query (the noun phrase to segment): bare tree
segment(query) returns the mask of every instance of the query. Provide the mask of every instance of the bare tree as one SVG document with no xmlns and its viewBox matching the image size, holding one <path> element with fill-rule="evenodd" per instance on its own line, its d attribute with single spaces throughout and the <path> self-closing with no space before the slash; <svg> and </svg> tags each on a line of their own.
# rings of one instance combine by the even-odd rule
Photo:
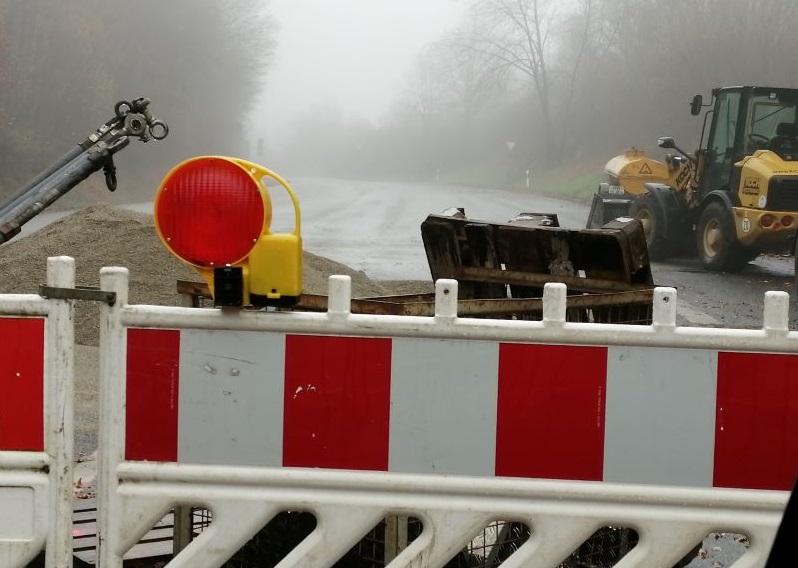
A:
<svg viewBox="0 0 798 568">
<path fill-rule="evenodd" d="M 576 0 L 576 10 L 566 18 L 562 25 L 560 34 L 559 67 L 563 79 L 558 91 L 562 100 L 559 125 L 563 134 L 556 149 L 558 154 L 562 154 L 569 141 L 569 135 L 576 134 L 571 132 L 574 120 L 574 107 L 579 91 L 590 91 L 590 75 L 586 70 L 601 60 L 606 52 L 611 49 L 619 31 L 619 26 L 606 18 L 606 4 L 596 0 Z"/>
<path fill-rule="evenodd" d="M 264 82 L 273 49 L 274 25 L 262 0 L 237 0 L 235 10 L 231 9 L 232 0 L 195 0 L 188 2 L 93 0 L 69 3 L 50 0 L 0 1 L 0 110 L 4 126 L 0 131 L 0 175 L 7 180 L 2 186 L 11 186 L 35 173 L 107 118 L 117 101 L 143 95 L 153 99 L 153 111 L 172 126 L 170 137 L 158 153 L 132 150 L 119 155 L 120 169 L 146 181 L 149 189 L 175 161 L 199 153 L 237 153 L 242 150 L 242 124 Z"/>
<path fill-rule="evenodd" d="M 498 63 L 510 67 L 526 76 L 531 82 L 537 97 L 542 118 L 544 133 L 544 138 L 551 139 L 554 134 L 554 129 L 551 105 L 552 88 L 550 75 L 551 55 L 551 34 L 556 15 L 556 4 L 551 0 L 475 0 L 473 7 L 473 16 L 480 24 L 473 29 L 473 39 L 469 44 L 473 50 L 490 56 Z M 546 158 L 553 157 L 553 153 Z"/>
<path fill-rule="evenodd" d="M 444 89 L 440 74 L 440 60 L 435 55 L 435 46 L 429 46 L 420 54 L 405 81 L 403 90 L 404 94 L 404 103 L 409 110 L 419 118 L 423 131 L 429 132 L 435 119 L 443 110 L 442 97 Z"/>
<path fill-rule="evenodd" d="M 470 21 L 464 29 L 449 36 L 434 46 L 443 85 L 445 90 L 456 102 L 464 118 L 469 121 L 482 111 L 486 105 L 497 97 L 506 87 L 508 66 L 495 65 L 492 56 L 477 49 L 474 45 L 473 21 Z"/>
<path fill-rule="evenodd" d="M 438 60 L 439 76 L 445 91 L 459 111 L 460 137 L 467 152 L 471 145 L 474 120 L 491 102 L 495 102 L 505 91 L 508 81 L 508 65 L 495 65 L 492 56 L 468 44 L 474 40 L 473 28 L 474 23 L 471 19 L 464 29 L 450 36 L 434 46 L 436 59 Z"/>
<path fill-rule="evenodd" d="M 474 0 L 472 16 L 478 24 L 473 29 L 471 41 L 467 45 L 472 51 L 490 56 L 494 65 L 504 66 L 514 70 L 529 80 L 535 95 L 541 128 L 542 150 L 547 161 L 556 164 L 562 152 L 578 77 L 587 55 L 593 47 L 596 6 L 599 0 L 580 0 L 565 7 L 554 0 Z"/>
</svg>

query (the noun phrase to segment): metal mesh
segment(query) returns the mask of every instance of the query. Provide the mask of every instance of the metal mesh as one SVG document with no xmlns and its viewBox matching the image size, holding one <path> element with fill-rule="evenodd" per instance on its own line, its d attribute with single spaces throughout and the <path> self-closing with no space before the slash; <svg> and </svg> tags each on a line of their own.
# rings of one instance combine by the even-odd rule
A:
<svg viewBox="0 0 798 568">
<path fill-rule="evenodd" d="M 639 539 L 638 534 L 630 528 L 608 527 L 601 528 L 592 535 L 561 564 L 561 568 L 609 568 L 615 566 L 637 543 Z"/>
<path fill-rule="evenodd" d="M 641 303 L 621 304 L 613 306 L 606 306 L 594 308 L 576 309 L 566 309 L 566 320 L 570 322 L 627 324 L 644 325 L 651 325 L 653 317 L 653 303 Z"/>
<path fill-rule="evenodd" d="M 312 514 L 301 512 L 293 512 L 285 511 L 276 516 L 234 555 L 228 562 L 224 564 L 224 568 L 270 568 L 275 566 L 284 558 L 316 528 L 316 519 Z"/>
<path fill-rule="evenodd" d="M 504 521 L 498 520 L 487 525 L 453 558 L 446 564 L 446 568 L 496 568 L 506 560 L 531 537 L 531 532 L 528 526 L 522 523 Z M 558 568 L 612 568 L 638 543 L 638 535 L 633 529 L 612 527 L 604 527 L 596 532 L 567 558 Z M 352 550 L 359 558 L 358 566 L 364 568 L 383 568 L 391 558 L 385 558 L 385 520 L 372 531 Z M 423 526 L 420 520 L 411 518 L 407 522 L 406 528 L 408 540 L 400 550 L 421 534 Z"/>
<path fill-rule="evenodd" d="M 192 508 L 193 532 L 194 536 L 199 534 L 209 527 L 212 520 L 212 513 L 208 509 L 202 508 Z"/>
<path fill-rule="evenodd" d="M 484 528 L 468 544 L 462 554 L 468 561 L 467 566 L 474 567 L 494 568 L 499 565 L 529 539 L 531 532 L 525 524 L 500 521 L 495 521 Z"/>
<path fill-rule="evenodd" d="M 362 560 L 366 568 L 375 568 L 384 566 L 385 562 L 386 538 L 386 524 L 384 521 L 379 524 L 355 546 L 354 550 L 359 558 Z"/>
</svg>

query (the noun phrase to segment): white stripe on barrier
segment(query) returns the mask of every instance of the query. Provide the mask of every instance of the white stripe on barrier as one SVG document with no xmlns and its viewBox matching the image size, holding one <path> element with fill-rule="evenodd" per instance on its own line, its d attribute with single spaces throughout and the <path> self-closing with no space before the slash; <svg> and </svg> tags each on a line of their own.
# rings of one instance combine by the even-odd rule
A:
<svg viewBox="0 0 798 568">
<path fill-rule="evenodd" d="M 285 336 L 280 334 L 259 334 L 251 332 L 238 332 L 231 335 L 211 330 L 190 330 L 181 335 L 180 370 L 197 380 L 180 382 L 179 407 L 185 411 L 178 414 L 178 460 L 191 463 L 278 466 L 282 463 L 283 388 L 285 350 Z"/>
<path fill-rule="evenodd" d="M 430 340 L 403 338 L 392 341 L 391 364 L 389 470 L 399 472 L 481 475 L 493 476 L 496 451 L 496 419 L 498 388 L 498 344 L 490 342 Z"/>
<path fill-rule="evenodd" d="M 713 485 L 717 362 L 717 352 L 704 350 L 648 349 L 612 347 L 608 351 L 606 424 L 604 454 L 604 480 L 618 482 L 654 483 L 709 487 Z"/>
</svg>

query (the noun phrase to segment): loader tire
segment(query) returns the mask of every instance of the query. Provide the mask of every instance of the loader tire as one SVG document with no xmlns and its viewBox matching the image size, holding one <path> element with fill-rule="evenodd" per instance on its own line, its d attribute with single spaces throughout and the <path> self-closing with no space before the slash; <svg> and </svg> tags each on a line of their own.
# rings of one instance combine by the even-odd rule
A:
<svg viewBox="0 0 798 568">
<path fill-rule="evenodd" d="M 698 222 L 696 234 L 698 255 L 703 265 L 707 270 L 716 271 L 738 272 L 759 254 L 756 250 L 740 245 L 737 240 L 731 211 L 723 204 L 719 202 L 712 202 L 702 212 Z"/>
<path fill-rule="evenodd" d="M 650 260 L 665 260 L 671 256 L 673 251 L 673 246 L 664 235 L 665 222 L 664 213 L 656 197 L 648 192 L 637 197 L 630 206 L 629 215 L 637 219 L 643 227 Z"/>
</svg>

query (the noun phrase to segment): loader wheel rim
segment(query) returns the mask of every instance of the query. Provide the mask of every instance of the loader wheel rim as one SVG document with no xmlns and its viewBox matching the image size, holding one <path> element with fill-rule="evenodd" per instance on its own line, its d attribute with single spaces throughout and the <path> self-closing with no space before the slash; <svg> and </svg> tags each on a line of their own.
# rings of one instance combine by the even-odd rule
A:
<svg viewBox="0 0 798 568">
<path fill-rule="evenodd" d="M 705 254 L 708 258 L 713 258 L 717 256 L 722 248 L 723 237 L 719 219 L 710 219 L 705 227 L 703 238 L 703 246 Z"/>
</svg>

